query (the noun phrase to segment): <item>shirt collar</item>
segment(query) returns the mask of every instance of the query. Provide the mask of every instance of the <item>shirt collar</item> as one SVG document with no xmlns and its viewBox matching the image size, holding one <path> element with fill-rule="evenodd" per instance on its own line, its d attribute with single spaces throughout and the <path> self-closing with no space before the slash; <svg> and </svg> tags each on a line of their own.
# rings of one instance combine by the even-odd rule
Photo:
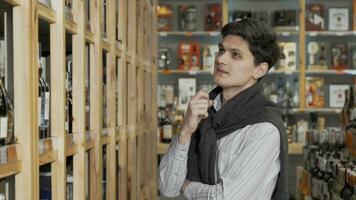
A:
<svg viewBox="0 0 356 200">
<path fill-rule="evenodd" d="M 221 93 L 219 93 L 215 98 L 213 101 L 214 101 L 214 107 L 216 111 L 219 111 L 220 110 L 222 106 L 221 97 Z"/>
</svg>

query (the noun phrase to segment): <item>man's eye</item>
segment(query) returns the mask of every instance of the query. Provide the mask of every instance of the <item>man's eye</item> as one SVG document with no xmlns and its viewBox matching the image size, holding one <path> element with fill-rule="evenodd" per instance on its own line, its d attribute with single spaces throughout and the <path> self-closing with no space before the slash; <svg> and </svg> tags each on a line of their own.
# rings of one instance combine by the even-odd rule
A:
<svg viewBox="0 0 356 200">
<path fill-rule="evenodd" d="M 221 54 L 225 52 L 226 51 L 222 48 L 219 48 L 219 54 Z"/>
</svg>

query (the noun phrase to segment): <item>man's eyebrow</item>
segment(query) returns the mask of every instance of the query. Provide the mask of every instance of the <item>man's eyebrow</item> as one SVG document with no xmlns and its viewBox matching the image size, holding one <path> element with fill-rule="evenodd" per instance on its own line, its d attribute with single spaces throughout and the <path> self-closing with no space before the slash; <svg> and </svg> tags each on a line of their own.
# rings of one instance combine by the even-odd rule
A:
<svg viewBox="0 0 356 200">
<path fill-rule="evenodd" d="M 221 44 L 223 43 L 219 43 L 218 46 L 224 48 L 226 50 L 237 52 L 241 52 L 243 51 L 237 48 L 226 48 Z"/>
</svg>

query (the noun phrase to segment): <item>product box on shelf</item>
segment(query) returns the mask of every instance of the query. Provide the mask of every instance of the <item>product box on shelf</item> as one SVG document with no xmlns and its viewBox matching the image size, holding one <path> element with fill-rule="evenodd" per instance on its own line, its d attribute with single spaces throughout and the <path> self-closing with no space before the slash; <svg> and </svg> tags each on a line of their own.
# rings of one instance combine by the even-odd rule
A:
<svg viewBox="0 0 356 200">
<path fill-rule="evenodd" d="M 235 21 L 239 19 L 250 18 L 252 17 L 252 13 L 251 11 L 239 10 L 232 10 L 230 11 L 229 12 L 229 22 L 231 22 Z"/>
<path fill-rule="evenodd" d="M 270 25 L 271 23 L 271 15 L 269 11 L 267 10 L 256 10 L 258 11 L 254 11 L 252 14 L 252 17 L 260 20 L 265 22 Z"/>
<path fill-rule="evenodd" d="M 338 108 L 342 108 L 344 106 L 345 100 L 345 90 L 348 90 L 350 86 L 345 84 L 333 84 L 329 86 L 329 101 L 330 107 Z"/>
<path fill-rule="evenodd" d="M 272 14 L 272 25 L 275 30 L 288 31 L 294 31 L 298 30 L 297 21 L 297 17 L 298 15 L 296 10 L 274 10 Z"/>
<path fill-rule="evenodd" d="M 348 51 L 347 44 L 344 42 L 341 42 L 337 43 L 332 43 L 331 46 L 331 67 L 334 69 L 347 69 L 348 67 Z"/>
<path fill-rule="evenodd" d="M 306 77 L 306 104 L 308 108 L 320 108 L 324 107 L 324 78 L 320 77 Z"/>
<path fill-rule="evenodd" d="M 195 5 L 180 5 L 178 8 L 178 18 L 179 30 L 182 31 L 196 31 L 197 29 L 197 9 Z"/>
<path fill-rule="evenodd" d="M 204 12 L 205 22 L 205 30 L 208 31 L 220 31 L 222 23 L 222 11 L 221 4 L 217 3 L 213 4 L 207 4 L 206 3 Z"/>
<path fill-rule="evenodd" d="M 215 57 L 219 50 L 217 45 L 208 45 L 203 48 L 203 70 L 206 71 L 213 73 L 214 69 L 214 67 Z"/>
<path fill-rule="evenodd" d="M 352 69 L 356 69 L 356 45 L 352 45 L 350 46 L 351 54 L 351 67 Z"/>
<path fill-rule="evenodd" d="M 345 31 L 349 30 L 349 9 L 347 8 L 330 8 L 329 11 L 329 30 L 338 31 L 343 30 L 341 31 Z"/>
<path fill-rule="evenodd" d="M 158 107 L 164 107 L 168 104 L 173 104 L 174 100 L 174 85 L 172 84 L 159 84 L 157 88 L 158 92 Z"/>
<path fill-rule="evenodd" d="M 158 65 L 159 69 L 167 69 L 171 67 L 170 64 L 171 66 L 171 58 L 172 58 L 171 53 L 171 51 L 172 53 L 171 48 L 167 47 L 160 47 L 158 50 Z"/>
<path fill-rule="evenodd" d="M 325 30 L 325 18 L 324 5 L 322 4 L 306 4 L 306 10 L 305 27 L 307 31 L 320 31 Z"/>
<path fill-rule="evenodd" d="M 296 44 L 295 42 L 280 42 L 279 44 L 281 48 L 281 55 L 280 57 L 278 66 L 276 66 L 277 71 L 278 70 L 287 71 L 295 71 L 296 69 L 296 61 L 297 63 L 296 53 L 297 49 Z"/>
<path fill-rule="evenodd" d="M 199 43 L 195 42 L 180 42 L 179 45 L 178 53 L 179 57 L 179 69 L 182 70 L 197 70 L 201 69 L 201 64 L 200 59 L 201 61 L 200 52 L 200 47 Z"/>
<path fill-rule="evenodd" d="M 317 70 L 321 70 L 319 69 L 325 70 L 328 68 L 327 59 L 328 56 L 329 58 L 330 48 L 330 44 L 323 42 L 310 41 L 307 45 L 307 57 L 308 69 Z"/>
<path fill-rule="evenodd" d="M 172 18 L 173 14 L 172 7 L 170 4 L 159 4 L 157 7 L 157 21 L 158 31 L 172 31 Z"/>
<path fill-rule="evenodd" d="M 192 97 L 196 94 L 196 79 L 194 78 L 179 78 L 178 81 L 178 89 L 179 94 L 178 99 L 178 109 L 181 110 L 186 110 L 187 107 L 190 99 Z"/>
</svg>

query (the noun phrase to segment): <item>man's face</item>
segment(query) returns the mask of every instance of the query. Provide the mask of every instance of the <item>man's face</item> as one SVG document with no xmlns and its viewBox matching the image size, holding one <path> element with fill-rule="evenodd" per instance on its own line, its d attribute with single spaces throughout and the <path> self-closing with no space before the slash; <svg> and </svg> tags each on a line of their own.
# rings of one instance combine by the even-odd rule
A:
<svg viewBox="0 0 356 200">
<path fill-rule="evenodd" d="M 259 66 L 255 66 L 254 62 L 254 58 L 252 54 L 249 49 L 248 42 L 239 36 L 231 35 L 227 35 L 219 45 L 219 51 L 215 58 L 215 63 L 213 79 L 215 84 L 220 86 L 224 88 L 233 87 L 244 88 L 250 86 L 256 82 L 253 77 L 258 78 L 260 77 L 258 70 Z"/>
</svg>

